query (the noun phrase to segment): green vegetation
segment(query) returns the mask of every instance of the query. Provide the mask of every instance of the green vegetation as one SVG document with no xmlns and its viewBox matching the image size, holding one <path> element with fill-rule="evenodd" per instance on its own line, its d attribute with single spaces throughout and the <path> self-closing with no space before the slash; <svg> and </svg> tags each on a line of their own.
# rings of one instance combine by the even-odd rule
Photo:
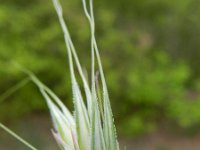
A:
<svg viewBox="0 0 200 150">
<path fill-rule="evenodd" d="M 200 30 L 199 10 L 200 5 L 194 0 L 179 0 L 173 1 L 161 0 L 153 0 L 149 1 L 143 0 L 116 0 L 114 4 L 112 1 L 101 0 L 103 1 L 95 1 L 95 16 L 97 24 L 96 30 L 97 34 L 97 40 L 101 50 L 103 64 L 106 74 L 106 78 L 110 91 L 111 101 L 117 124 L 122 134 L 137 135 L 151 131 L 157 128 L 160 123 L 164 120 L 173 125 L 181 127 L 190 131 L 194 129 L 199 131 L 200 119 L 199 99 L 200 81 L 199 79 L 200 73 L 199 65 L 200 61 L 200 51 L 199 38 Z M 72 107 L 71 96 L 70 75 L 67 63 L 67 57 L 62 32 L 57 21 L 57 17 L 54 12 L 52 3 L 48 0 L 36 0 L 32 1 L 20 0 L 1 0 L 0 9 L 0 93 L 4 93 L 8 89 L 20 82 L 26 77 L 19 71 L 13 67 L 12 62 L 17 62 L 28 68 L 33 72 L 57 94 L 60 98 L 64 100 L 65 105 Z M 29 83 L 20 90 L 0 103 L 0 119 L 12 119 L 20 117 L 28 113 L 40 111 L 45 111 L 46 105 L 33 83 Z M 86 44 L 90 36 L 90 34 L 87 21 L 83 15 L 84 13 L 78 0 L 62 0 L 65 19 L 69 26 L 70 31 L 72 31 L 72 39 L 77 47 L 77 52 L 80 56 L 81 64 L 87 64 L 83 67 L 90 69 L 90 59 L 88 55 L 85 51 L 90 49 L 90 45 Z"/>
<path fill-rule="evenodd" d="M 15 63 L 15 66 L 20 70 L 28 75 L 31 81 L 33 81 L 38 87 L 41 93 L 45 99 L 49 109 L 51 116 L 54 128 L 52 131 L 54 137 L 59 145 L 60 149 L 67 150 L 119 150 L 119 147 L 117 139 L 116 130 L 114 124 L 112 112 L 104 74 L 98 49 L 95 36 L 95 25 L 93 7 L 93 0 L 88 1 L 82 0 L 84 10 L 85 14 L 88 19 L 90 26 L 91 38 L 90 42 L 91 42 L 91 88 L 88 82 L 79 61 L 76 51 L 66 24 L 63 17 L 63 12 L 62 7 L 59 0 L 52 0 L 59 19 L 64 35 L 65 42 L 68 55 L 72 89 L 74 106 L 74 114 L 72 114 L 59 98 L 46 86 L 35 76 L 28 70 Z M 36 150 L 36 148 L 31 145 L 2 124 L 0 122 L 0 127 L 31 149 Z M 80 75 L 84 88 L 84 92 L 86 97 L 85 101 L 82 93 L 76 78 L 74 65 L 76 66 Z M 20 83 L 9 90 L 4 95 L 2 99 L 4 99 L 27 82 L 22 82 L 23 84 Z M 97 79 L 95 77 L 95 73 L 97 69 L 100 74 L 100 81 L 102 85 L 102 88 L 100 88 L 99 84 L 96 84 Z M 95 64 L 99 65 L 95 68 Z M 90 3 L 88 8 L 87 3 Z"/>
</svg>

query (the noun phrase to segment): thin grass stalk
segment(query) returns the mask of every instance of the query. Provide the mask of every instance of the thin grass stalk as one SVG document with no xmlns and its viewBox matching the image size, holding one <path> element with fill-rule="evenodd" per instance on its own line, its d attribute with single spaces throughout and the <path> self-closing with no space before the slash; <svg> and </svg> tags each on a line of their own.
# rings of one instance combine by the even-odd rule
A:
<svg viewBox="0 0 200 150">
<path fill-rule="evenodd" d="M 1 128 L 14 137 L 18 140 L 29 148 L 33 150 L 37 150 L 37 148 L 36 148 L 26 141 L 19 136 L 8 128 L 1 123 L 0 124 L 0 128 Z"/>
</svg>

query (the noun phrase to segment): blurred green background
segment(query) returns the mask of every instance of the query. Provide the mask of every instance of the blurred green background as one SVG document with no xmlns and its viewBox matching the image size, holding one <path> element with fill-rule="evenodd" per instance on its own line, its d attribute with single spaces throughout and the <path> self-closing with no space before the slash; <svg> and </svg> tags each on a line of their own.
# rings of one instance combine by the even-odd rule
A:
<svg viewBox="0 0 200 150">
<path fill-rule="evenodd" d="M 112 106 L 119 134 L 124 137 L 134 137 L 143 136 L 161 129 L 181 134 L 184 133 L 188 136 L 200 134 L 200 35 L 200 1 L 196 0 L 117 0 L 113 1 L 103 0 L 94 0 L 95 7 L 96 29 L 96 33 L 110 94 Z M 27 77 L 13 66 L 12 61 L 17 62 L 32 71 L 60 97 L 71 110 L 73 109 L 71 93 L 71 88 L 67 56 L 62 32 L 54 9 L 51 0 L 1 0 L 0 11 L 0 95 L 7 91 L 7 90 Z M 0 120 L 4 122 L 11 122 L 35 114 L 47 114 L 48 112 L 46 104 L 38 90 L 32 83 L 29 83 L 0 103 Z M 65 18 L 71 32 L 72 38 L 75 44 L 83 66 L 90 70 L 90 45 L 89 41 L 90 35 L 87 21 L 82 10 L 81 0 L 62 0 Z"/>
</svg>

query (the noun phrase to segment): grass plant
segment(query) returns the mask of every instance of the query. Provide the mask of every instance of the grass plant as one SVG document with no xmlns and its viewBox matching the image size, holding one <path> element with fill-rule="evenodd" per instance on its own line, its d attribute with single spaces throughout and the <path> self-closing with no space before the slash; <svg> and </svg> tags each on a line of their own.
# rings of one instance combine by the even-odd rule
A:
<svg viewBox="0 0 200 150">
<path fill-rule="evenodd" d="M 45 99 L 50 111 L 51 116 L 54 128 L 52 131 L 52 133 L 58 144 L 60 149 L 69 150 L 118 150 L 119 146 L 117 141 L 116 134 L 110 102 L 105 78 L 97 44 L 95 37 L 95 25 L 93 7 L 93 0 L 82 0 L 83 8 L 90 25 L 91 37 L 91 83 L 87 80 L 78 58 L 76 51 L 66 24 L 63 17 L 62 7 L 61 6 L 59 0 L 52 0 L 59 19 L 64 36 L 68 56 L 72 87 L 73 98 L 74 108 L 74 113 L 72 114 L 59 98 L 46 86 L 32 73 L 24 69 L 22 70 L 28 74 L 30 78 L 37 86 Z M 26 145 L 30 148 L 34 150 L 36 149 L 7 128 L 4 125 L 0 124 L 0 127 L 8 132 Z M 84 91 L 82 92 L 78 83 L 75 72 L 76 67 L 82 81 L 84 87 Z M 98 70 L 99 74 L 99 78 L 101 87 L 97 84 L 95 74 Z M 11 92 L 8 92 L 5 97 L 13 91 L 11 88 Z"/>
</svg>

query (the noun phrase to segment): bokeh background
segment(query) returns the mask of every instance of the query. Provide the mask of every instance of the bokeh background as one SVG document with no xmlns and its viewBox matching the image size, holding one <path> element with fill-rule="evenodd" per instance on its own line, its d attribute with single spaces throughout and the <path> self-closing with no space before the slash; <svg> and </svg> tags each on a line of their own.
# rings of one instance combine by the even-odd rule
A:
<svg viewBox="0 0 200 150">
<path fill-rule="evenodd" d="M 94 0 L 97 42 L 99 46 L 110 94 L 112 106 L 119 138 L 122 146 L 126 145 L 127 149 L 142 150 L 200 150 L 200 35 L 200 1 L 196 0 L 117 0 L 113 1 L 103 0 Z M 0 0 L 0 96 L 0 116 L 0 121 L 30 141 L 41 149 L 57 149 L 56 144 L 51 135 L 50 129 L 52 128 L 48 111 L 47 106 L 36 86 L 30 82 L 23 86 L 13 94 L 5 97 L 4 93 L 12 87 L 24 81 L 27 76 L 13 66 L 13 62 L 17 62 L 30 70 L 34 73 L 59 96 L 70 109 L 73 110 L 71 88 L 67 56 L 62 32 L 54 9 L 51 0 Z M 84 14 L 80 0 L 62 0 L 63 7 L 66 21 L 68 25 L 83 66 L 90 70 L 90 34 L 87 21 Z M 0 129 L 0 149 L 7 150 L 17 149 L 22 150 L 26 148 Z"/>
</svg>

